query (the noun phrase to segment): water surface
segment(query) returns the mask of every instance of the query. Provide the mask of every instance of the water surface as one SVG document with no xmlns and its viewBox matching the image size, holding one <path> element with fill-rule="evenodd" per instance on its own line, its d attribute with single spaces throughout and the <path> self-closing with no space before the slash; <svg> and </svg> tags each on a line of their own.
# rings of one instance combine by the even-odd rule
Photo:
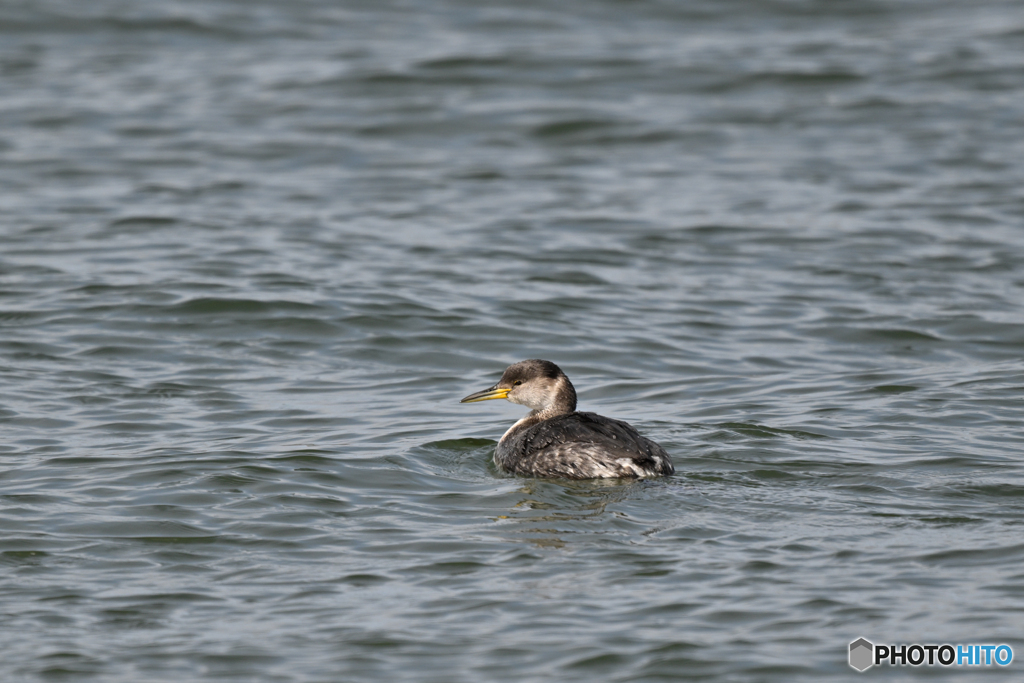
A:
<svg viewBox="0 0 1024 683">
<path fill-rule="evenodd" d="M 1024 435 L 1024 17 L 1020 2 L 519 2 L 78 2 L 47 0 L 0 6 L 0 557 L 0 676 L 6 681 L 811 681 L 860 678 L 846 663 L 847 643 L 861 636 L 878 643 L 1009 643 L 1024 658 Z M 504 477 L 490 462 L 496 440 L 523 410 L 500 402 L 459 406 L 459 398 L 493 383 L 507 363 L 534 356 L 560 363 L 580 391 L 580 408 L 627 420 L 672 452 L 678 475 L 656 481 L 554 482 Z M 1006 668 L 895 669 L 866 676 L 1009 680 L 1021 663 Z"/>
</svg>

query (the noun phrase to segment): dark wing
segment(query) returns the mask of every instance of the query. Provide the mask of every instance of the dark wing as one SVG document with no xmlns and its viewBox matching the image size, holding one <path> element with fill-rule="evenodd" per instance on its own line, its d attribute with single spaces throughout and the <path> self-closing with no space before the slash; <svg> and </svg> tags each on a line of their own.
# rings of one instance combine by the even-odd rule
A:
<svg viewBox="0 0 1024 683">
<path fill-rule="evenodd" d="M 673 474 L 674 470 L 668 453 L 656 443 L 642 436 L 627 423 L 586 412 L 576 412 L 543 421 L 512 437 L 509 447 L 520 455 L 513 467 L 517 473 L 529 476 L 579 478 L 641 477 Z"/>
</svg>

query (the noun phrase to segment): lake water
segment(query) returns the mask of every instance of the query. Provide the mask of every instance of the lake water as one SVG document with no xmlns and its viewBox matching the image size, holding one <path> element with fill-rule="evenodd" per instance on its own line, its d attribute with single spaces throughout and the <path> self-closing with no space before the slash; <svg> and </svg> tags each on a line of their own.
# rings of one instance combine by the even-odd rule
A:
<svg viewBox="0 0 1024 683">
<path fill-rule="evenodd" d="M 0 8 L 0 678 L 5 681 L 394 681 L 797 681 L 891 679 L 1012 680 L 1024 665 L 1024 14 L 1022 2 L 755 0 L 498 2 L 9 0 Z M 580 408 L 629 421 L 672 453 L 678 474 L 665 480 L 574 482 L 504 477 L 490 462 L 497 439 L 524 409 L 502 402 L 459 405 L 460 398 L 494 383 L 507 363 L 536 356 L 561 364 L 580 392 Z M 876 643 L 1008 643 L 1018 656 L 1009 667 L 884 667 L 859 674 L 847 665 L 847 645 L 860 636 Z"/>
</svg>

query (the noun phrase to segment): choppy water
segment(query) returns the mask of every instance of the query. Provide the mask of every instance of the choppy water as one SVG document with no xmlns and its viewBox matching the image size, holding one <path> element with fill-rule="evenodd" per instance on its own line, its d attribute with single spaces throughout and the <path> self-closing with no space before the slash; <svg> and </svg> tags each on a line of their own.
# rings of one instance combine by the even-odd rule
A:
<svg viewBox="0 0 1024 683">
<path fill-rule="evenodd" d="M 1024 661 L 1024 5 L 1018 1 L 823 2 L 330 2 L 13 0 L 0 5 L 0 671 L 3 681 L 809 681 L 858 677 L 845 661 L 849 641 L 1009 643 Z M 664 481 L 567 483 L 503 478 L 489 461 L 497 438 L 522 410 L 507 404 L 458 405 L 458 398 L 493 383 L 506 363 L 530 356 L 559 362 L 580 389 L 581 408 L 628 420 L 673 452 L 678 475 Z M 1022 664 L 1003 669 L 870 671 L 863 676 L 1010 680 Z"/>
</svg>

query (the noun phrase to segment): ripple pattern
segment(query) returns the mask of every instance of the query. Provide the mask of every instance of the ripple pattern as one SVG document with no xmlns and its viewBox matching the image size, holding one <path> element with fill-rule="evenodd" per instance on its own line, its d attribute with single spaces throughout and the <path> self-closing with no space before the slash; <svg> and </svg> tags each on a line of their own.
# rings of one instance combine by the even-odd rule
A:
<svg viewBox="0 0 1024 683">
<path fill-rule="evenodd" d="M 7 681 L 467 681 L 860 681 L 845 661 L 848 642 L 1006 642 L 1021 656 L 1024 406 L 1024 17 L 1016 0 L 875 2 L 788 1 L 350 2 L 44 0 L 0 5 L 0 528 L 0 679 Z M 659 481 L 556 482 L 503 477 L 490 462 L 496 439 L 522 412 L 514 405 L 459 406 L 458 398 L 496 378 L 507 363 L 533 356 L 559 362 L 579 389 L 581 408 L 630 421 L 673 453 L 678 475 Z M 897 678 L 1005 679 L 1009 671 L 905 669 Z"/>
</svg>

